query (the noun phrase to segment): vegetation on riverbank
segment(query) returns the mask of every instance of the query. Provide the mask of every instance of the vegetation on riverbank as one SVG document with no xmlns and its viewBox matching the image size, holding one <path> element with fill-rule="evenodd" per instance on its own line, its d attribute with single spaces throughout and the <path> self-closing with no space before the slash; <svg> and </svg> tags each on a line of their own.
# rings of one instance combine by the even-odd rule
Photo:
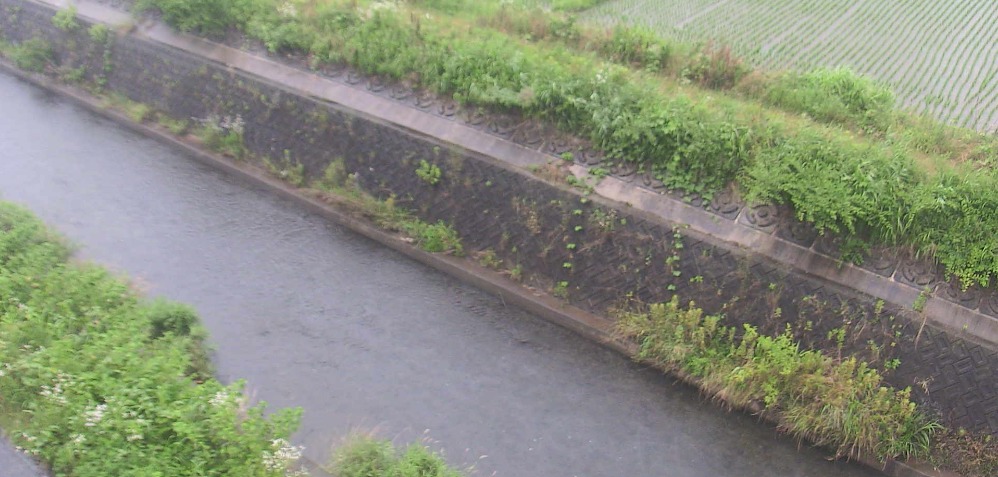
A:
<svg viewBox="0 0 998 477">
<path fill-rule="evenodd" d="M 619 313 L 617 330 L 624 338 L 635 341 L 639 346 L 637 358 L 668 370 L 676 369 L 698 378 L 700 387 L 706 392 L 733 407 L 748 408 L 755 403 L 777 416 L 782 427 L 792 435 L 835 450 L 837 456 L 855 456 L 870 455 L 880 458 L 926 458 L 931 450 L 932 437 L 942 426 L 920 413 L 910 398 L 910 389 L 894 390 L 884 385 L 881 374 L 867 364 L 850 357 L 837 361 L 816 350 L 801 350 L 789 331 L 778 336 L 762 336 L 754 326 L 746 325 L 741 330 L 723 325 L 720 315 L 708 316 L 693 304 L 682 307 L 677 296 L 670 302 L 652 305 L 642 310 Z"/>
<path fill-rule="evenodd" d="M 667 371 L 677 371 L 690 377 L 704 392 L 728 406 L 741 409 L 761 409 L 777 420 L 781 429 L 800 439 L 833 449 L 838 457 L 871 456 L 877 458 L 916 459 L 972 477 L 991 476 L 998 468 L 998 442 L 990 437 L 946 429 L 932 418 L 922 413 L 910 399 L 910 389 L 896 390 L 884 385 L 881 370 L 854 357 L 830 357 L 817 350 L 802 350 L 789 331 L 777 336 L 761 335 L 755 327 L 745 324 L 742 330 L 723 325 L 723 316 L 706 314 L 692 303 L 684 307 L 674 296 L 670 302 L 617 311 L 617 331 L 620 338 L 637 343 L 638 349 L 635 358 Z"/>
<path fill-rule="evenodd" d="M 297 426 L 301 410 L 286 409 L 264 416 L 265 403 L 250 405 L 239 382 L 226 387 L 213 378 L 205 343 L 206 334 L 192 308 L 161 300 L 145 302 L 125 283 L 98 266 L 71 262 L 70 248 L 25 209 L 0 201 L 0 314 L 0 423 L 20 450 L 47 464 L 56 475 L 91 476 L 165 475 L 176 476 L 230 475 L 272 477 L 303 476 L 308 474 L 297 462 L 303 450 L 286 440 Z M 442 456 L 417 443 L 399 453 L 389 441 L 357 437 L 337 447 L 331 468 L 338 477 L 366 476 L 379 477 L 456 477 L 463 474 L 447 467 Z"/>
<path fill-rule="evenodd" d="M 441 455 L 420 444 L 412 444 L 403 451 L 395 447 L 390 441 L 365 435 L 352 435 L 337 447 L 328 467 L 329 471 L 337 477 L 461 477 L 464 473 L 448 466 Z"/>
<path fill-rule="evenodd" d="M 0 360 L 0 422 L 20 449 L 46 463 L 56 475 L 104 477 L 110 475 L 215 475 L 276 476 L 298 475 L 297 459 L 301 450 L 285 440 L 297 426 L 300 410 L 286 409 L 264 417 L 264 403 L 250 406 L 240 383 L 224 386 L 212 377 L 204 343 L 205 333 L 192 309 L 165 301 L 142 302 L 127 284 L 98 266 L 71 262 L 69 247 L 26 210 L 0 201 Z"/>
<path fill-rule="evenodd" d="M 306 55 L 313 65 L 341 61 L 372 74 L 419 85 L 468 103 L 540 117 L 590 139 L 615 161 L 630 162 L 653 174 L 669 187 L 707 195 L 733 182 L 748 199 L 791 204 L 800 219 L 813 223 L 818 230 L 847 234 L 853 244 L 883 243 L 910 247 L 922 255 L 934 256 L 966 285 L 989 285 L 998 272 L 998 177 L 987 167 L 996 153 L 995 142 L 979 136 L 971 142 L 954 141 L 946 128 L 940 138 L 899 120 L 888 91 L 845 72 L 835 71 L 748 81 L 738 62 L 722 49 L 684 51 L 634 30 L 619 29 L 585 49 L 576 47 L 584 36 L 567 17 L 538 13 L 532 17 L 513 6 L 487 2 L 468 10 L 491 13 L 471 26 L 467 17 L 447 14 L 470 4 L 462 1 L 426 0 L 415 2 L 241 0 L 237 2 L 191 2 L 187 0 L 143 0 L 139 6 L 159 8 L 166 20 L 183 29 L 216 35 L 236 27 L 274 51 Z M 738 85 L 771 103 L 833 123 L 829 126 L 715 90 Z M 511 35 L 522 24 L 543 34 L 545 41 Z M 642 69 L 621 66 L 601 59 L 600 55 L 638 66 Z M 680 80 L 646 70 L 677 71 Z"/>
</svg>

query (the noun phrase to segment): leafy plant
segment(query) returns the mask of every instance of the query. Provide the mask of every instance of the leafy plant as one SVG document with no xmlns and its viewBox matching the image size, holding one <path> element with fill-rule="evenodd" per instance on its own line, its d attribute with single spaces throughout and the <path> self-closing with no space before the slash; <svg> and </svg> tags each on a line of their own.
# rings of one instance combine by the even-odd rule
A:
<svg viewBox="0 0 998 477">
<path fill-rule="evenodd" d="M 419 165 L 415 172 L 418 177 L 426 183 L 432 186 L 436 185 L 440 182 L 442 174 L 441 169 L 437 166 L 428 162 L 425 160 L 421 160 Z"/>
<path fill-rule="evenodd" d="M 52 20 L 53 25 L 62 30 L 68 32 L 73 31 L 79 28 L 79 23 L 77 20 L 77 10 L 74 4 L 62 9 L 58 10 L 53 17 Z"/>
<path fill-rule="evenodd" d="M 39 73 L 43 72 L 54 60 L 54 54 L 51 45 L 46 41 L 38 37 L 34 37 L 18 44 L 7 46 L 4 50 L 3 54 L 11 59 L 18 68 L 28 71 Z"/>
<path fill-rule="evenodd" d="M 414 240 L 418 246 L 429 252 L 438 253 L 448 253 L 460 256 L 463 252 L 463 247 L 460 238 L 454 229 L 442 221 L 432 224 L 427 223 L 417 219 L 408 219 L 399 224 L 399 228 Z"/>
</svg>

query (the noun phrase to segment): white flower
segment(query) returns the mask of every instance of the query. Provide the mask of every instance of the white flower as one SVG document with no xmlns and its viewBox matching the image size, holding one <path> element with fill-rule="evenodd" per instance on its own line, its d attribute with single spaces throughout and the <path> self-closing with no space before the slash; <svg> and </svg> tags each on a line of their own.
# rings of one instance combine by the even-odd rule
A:
<svg viewBox="0 0 998 477">
<path fill-rule="evenodd" d="M 85 416 L 86 420 L 85 425 L 87 427 L 93 427 L 97 425 L 101 420 L 107 408 L 107 404 L 99 404 L 93 409 L 85 411 Z"/>
<path fill-rule="evenodd" d="M 226 390 L 221 390 L 214 395 L 209 401 L 212 406 L 217 407 L 221 406 L 227 403 L 230 396 Z"/>
<path fill-rule="evenodd" d="M 143 438 L 142 434 L 136 433 L 134 433 L 126 437 L 127 442 L 132 442 L 137 440 L 141 440 Z"/>
<path fill-rule="evenodd" d="M 59 373 L 56 378 L 52 386 L 46 385 L 42 385 L 39 394 L 43 397 L 56 403 L 64 405 L 67 404 L 67 400 L 64 394 L 64 390 L 72 385 L 73 381 L 70 375 L 63 373 Z"/>
<path fill-rule="evenodd" d="M 273 471 L 287 470 L 291 463 L 298 461 L 302 456 L 304 446 L 295 446 L 283 438 L 279 438 L 272 441 L 273 452 L 265 451 L 262 454 L 262 460 L 264 465 L 268 470 Z"/>
</svg>

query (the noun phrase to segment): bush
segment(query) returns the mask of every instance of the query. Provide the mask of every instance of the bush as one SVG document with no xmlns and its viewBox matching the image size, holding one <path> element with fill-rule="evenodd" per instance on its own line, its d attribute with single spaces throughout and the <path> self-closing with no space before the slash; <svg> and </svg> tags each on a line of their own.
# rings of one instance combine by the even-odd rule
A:
<svg viewBox="0 0 998 477">
<path fill-rule="evenodd" d="M 284 477 L 300 451 L 284 439 L 298 426 L 299 410 L 282 410 L 264 417 L 264 404 L 250 406 L 241 392 L 241 383 L 225 386 L 208 376 L 195 382 L 187 372 L 197 364 L 189 351 L 200 342 L 196 317 L 190 308 L 161 301 L 143 305 L 125 284 L 98 267 L 69 264 L 67 248 L 51 235 L 40 222 L 23 209 L 0 202 L 0 360 L 0 419 L 16 445 L 47 464 L 54 474 L 81 477 L 170 475 L 176 476 L 231 475 L 263 477 Z"/>
</svg>

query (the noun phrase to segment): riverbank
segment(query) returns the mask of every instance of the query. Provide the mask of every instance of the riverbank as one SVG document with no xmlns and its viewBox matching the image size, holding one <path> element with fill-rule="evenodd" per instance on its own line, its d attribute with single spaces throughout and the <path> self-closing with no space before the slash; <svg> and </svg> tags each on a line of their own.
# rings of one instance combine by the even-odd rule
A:
<svg viewBox="0 0 998 477">
<path fill-rule="evenodd" d="M 549 220 L 554 219 L 555 223 L 561 221 L 563 217 L 576 215 L 573 211 L 577 209 L 586 213 L 586 216 L 593 220 L 583 221 L 581 218 L 578 225 L 567 224 L 571 227 L 589 227 L 586 224 L 598 226 L 599 223 L 597 214 L 589 215 L 590 211 L 589 208 L 576 206 L 570 204 L 578 200 L 569 198 L 567 200 L 563 199 L 548 199 L 551 201 L 546 204 L 539 201 L 534 202 L 535 205 L 539 204 L 544 205 L 559 205 L 552 202 L 561 200 L 563 204 L 567 204 L 560 213 L 555 212 L 555 217 L 548 217 L 544 215 L 551 215 L 543 211 L 534 211 L 532 214 L 530 210 L 533 206 L 523 203 L 519 204 L 522 210 L 525 214 L 524 218 L 529 222 L 531 217 L 538 217 L 534 220 L 541 220 L 542 215 L 544 220 Z M 570 279 L 556 281 L 555 285 L 565 282 L 567 285 L 563 287 L 570 295 L 574 294 L 576 299 L 580 298 L 584 301 L 587 299 L 586 286 L 585 284 L 576 285 L 574 276 L 578 276 L 573 273 L 576 268 L 574 267 L 585 264 L 577 261 L 566 261 L 566 255 L 564 251 L 560 251 L 562 253 L 554 252 L 559 254 L 552 259 L 545 259 L 544 262 L 554 262 L 552 265 L 562 268 L 562 273 L 565 273 L 565 277 Z M 434 161 L 435 164 L 441 164 L 437 167 L 443 168 L 444 181 L 441 185 L 441 189 L 445 186 L 449 187 L 455 184 L 448 184 L 448 179 L 453 181 L 455 177 L 460 177 L 463 173 L 459 171 L 456 176 L 452 176 L 452 170 L 456 168 L 454 162 L 440 162 Z M 407 178 L 412 183 L 412 172 L 402 168 L 401 170 L 395 172 L 401 172 L 398 176 L 393 179 L 404 182 Z M 565 240 L 564 244 L 566 249 L 573 250 L 566 245 L 575 244 L 579 248 L 585 248 L 586 244 L 585 239 L 593 237 L 588 237 L 582 236 L 577 242 L 573 241 L 569 242 Z M 479 184 L 486 184 L 490 182 L 501 185 L 509 185 L 507 184 L 498 184 L 501 182 L 493 177 L 492 179 L 483 177 L 482 180 L 477 182 Z M 373 185 L 377 184 L 380 178 L 376 176 L 369 178 L 365 177 L 361 178 L 370 181 L 369 184 Z M 696 282 L 693 279 L 699 276 L 703 281 L 704 277 L 703 275 L 692 275 L 692 272 L 687 279 L 691 284 Z M 501 237 L 491 237 L 492 244 L 501 243 Z M 763 285 L 764 289 L 769 287 L 765 283 L 773 284 L 772 277 L 767 281 L 764 277 Z M 420 187 L 412 187 L 413 185 L 418 186 L 421 184 L 418 183 L 407 186 L 412 190 L 420 191 Z M 626 224 L 611 224 L 618 228 L 625 229 L 630 228 L 623 226 Z M 705 277 L 709 280 L 715 280 L 718 278 L 708 275 Z M 535 251 L 539 253 L 544 251 L 543 245 Z M 433 211 L 426 211 L 425 213 L 431 217 L 433 216 Z M 678 286 L 683 286 L 682 281 L 677 280 L 673 280 L 673 282 L 678 282 Z M 550 241 L 547 246 L 550 247 L 551 242 L 557 245 L 559 241 Z M 510 250 L 498 250 L 499 253 L 510 252 Z M 368 167 L 375 166 L 379 168 L 383 167 L 373 163 Z M 481 214 L 481 210 L 471 211 L 478 214 Z M 475 179 L 463 179 L 475 183 Z M 351 170 L 364 170 L 361 168 L 355 169 L 351 166 Z M 552 228 L 557 228 L 558 226 L 552 223 Z M 545 242 L 551 239 L 555 237 L 547 237 Z M 641 260 L 641 257 L 635 257 L 636 261 Z M 308 168 L 309 164 L 303 164 L 307 170 Z M 701 246 L 698 251 L 702 251 L 705 249 Z M 425 188 L 424 186 L 422 193 L 426 194 Z M 671 254 L 661 258 L 667 259 Z M 570 263 L 571 267 L 563 266 Z M 555 251 L 551 248 L 548 248 L 548 251 Z M 517 240 L 513 238 L 512 242 L 517 242 Z M 677 286 L 677 283 L 672 283 L 673 286 Z M 627 261 L 623 261 L 619 263 L 627 263 Z M 438 156 L 437 159 L 444 159 Z M 400 177 L 404 174 L 407 177 Z M 652 260 L 657 263 L 658 263 L 658 260 Z M 585 206 L 587 204 L 583 203 L 581 205 Z M 604 209 L 602 213 L 607 213 Z M 631 224 L 631 219 L 627 221 Z M 576 228 L 575 232 L 580 232 Z M 583 214 L 577 214 L 581 217 Z M 614 238 L 620 237 L 619 235 L 613 234 L 618 236 Z M 383 183 L 380 187 L 384 187 Z M 429 202 L 433 202 L 431 198 Z M 596 220 L 592 218 L 596 216 Z M 665 250 L 665 252 L 669 252 L 669 250 Z M 590 306 L 592 306 L 592 302 L 590 302 Z M 595 308 L 599 308 L 598 304 Z M 528 231 L 528 234 L 533 232 Z M 692 264 L 697 266 L 697 263 Z M 356 160 L 352 158 L 349 160 Z M 529 194 L 525 196 L 529 197 Z M 466 224 L 465 227 L 469 227 Z M 668 235 L 667 233 L 662 235 Z M 596 237 L 598 240 L 600 237 Z M 568 255 L 574 255 L 573 253 Z M 667 264 L 667 260 L 664 260 Z M 688 273 L 687 271 L 682 273 Z M 694 286 L 689 288 L 695 288 Z M 761 314 L 765 316 L 765 313 Z"/>
</svg>

